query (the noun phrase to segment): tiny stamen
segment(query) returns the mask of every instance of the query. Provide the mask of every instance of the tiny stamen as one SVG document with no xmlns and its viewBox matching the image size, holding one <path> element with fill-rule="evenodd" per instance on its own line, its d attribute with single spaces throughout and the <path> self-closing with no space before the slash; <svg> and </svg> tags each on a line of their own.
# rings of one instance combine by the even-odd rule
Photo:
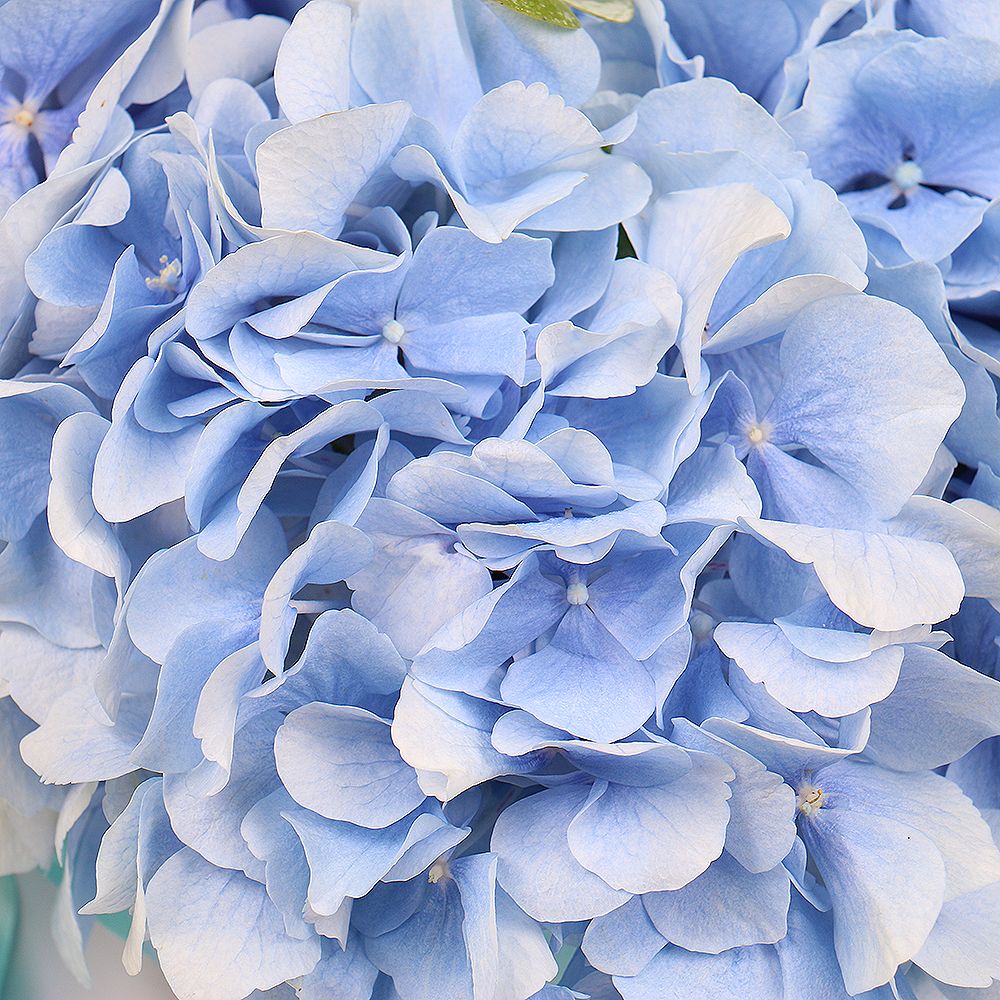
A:
<svg viewBox="0 0 1000 1000">
<path fill-rule="evenodd" d="M 807 817 L 813 816 L 824 804 L 824 793 L 822 789 L 810 785 L 806 785 L 799 790 L 797 806 L 800 813 Z"/>
<path fill-rule="evenodd" d="M 145 282 L 150 289 L 172 292 L 176 291 L 178 280 L 182 272 L 181 260 L 175 258 L 170 261 L 166 255 L 159 257 L 160 269 L 159 274 L 154 277 L 146 277 Z"/>
<path fill-rule="evenodd" d="M 444 858 L 440 858 L 432 865 L 428 871 L 428 882 L 431 884 L 437 884 L 450 876 L 450 870 L 447 862 Z"/>
</svg>

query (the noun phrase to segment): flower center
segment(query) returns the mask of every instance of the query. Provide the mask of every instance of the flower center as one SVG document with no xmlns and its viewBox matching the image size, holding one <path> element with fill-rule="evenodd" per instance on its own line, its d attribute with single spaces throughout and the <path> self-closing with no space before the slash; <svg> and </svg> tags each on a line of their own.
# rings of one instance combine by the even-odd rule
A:
<svg viewBox="0 0 1000 1000">
<path fill-rule="evenodd" d="M 586 584 L 581 581 L 577 580 L 570 583 L 567 587 L 566 594 L 566 598 L 569 604 L 578 606 L 586 604 L 589 599 L 589 593 Z"/>
<path fill-rule="evenodd" d="M 30 129 L 34 123 L 35 117 L 34 113 L 26 106 L 22 106 L 13 117 L 14 123 L 23 128 Z"/>
<path fill-rule="evenodd" d="M 436 884 L 449 877 L 450 873 L 448 864 L 446 860 L 442 858 L 439 859 L 429 868 L 427 877 L 430 884 Z"/>
<path fill-rule="evenodd" d="M 757 446 L 765 442 L 768 436 L 767 431 L 761 424 L 754 422 L 746 429 L 746 437 L 751 446 Z"/>
<path fill-rule="evenodd" d="M 799 790 L 797 798 L 797 807 L 799 812 L 806 817 L 811 817 L 823 807 L 824 801 L 824 794 L 823 790 L 810 784 L 806 784 Z"/>
<path fill-rule="evenodd" d="M 397 345 L 402 341 L 406 331 L 404 326 L 398 320 L 392 319 L 383 324 L 381 333 L 384 339 L 393 345 Z"/>
<path fill-rule="evenodd" d="M 169 260 L 165 254 L 159 258 L 160 268 L 159 274 L 154 277 L 146 277 L 145 282 L 150 289 L 175 292 L 182 268 L 180 260 L 176 258 Z"/>
<path fill-rule="evenodd" d="M 901 192 L 906 193 L 920 185 L 923 181 L 923 173 L 918 164 L 912 161 L 902 161 L 895 169 L 892 175 L 892 181 Z"/>
</svg>

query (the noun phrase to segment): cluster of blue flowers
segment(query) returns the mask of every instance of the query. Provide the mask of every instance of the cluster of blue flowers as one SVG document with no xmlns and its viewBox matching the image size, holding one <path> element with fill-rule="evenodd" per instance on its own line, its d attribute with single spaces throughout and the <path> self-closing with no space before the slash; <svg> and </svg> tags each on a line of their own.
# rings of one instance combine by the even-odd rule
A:
<svg viewBox="0 0 1000 1000">
<path fill-rule="evenodd" d="M 549 25 L 493 0 L 6 0 L 0 21 L 0 874 L 61 862 L 54 931 L 61 956 L 85 980 L 84 941 L 98 914 L 132 911 L 123 963 L 136 972 L 148 939 L 179 1000 L 664 1000 L 997 1000 L 1000 973 L 1000 5 L 990 0 L 638 0 L 627 24 L 580 12 L 578 29 Z"/>
</svg>

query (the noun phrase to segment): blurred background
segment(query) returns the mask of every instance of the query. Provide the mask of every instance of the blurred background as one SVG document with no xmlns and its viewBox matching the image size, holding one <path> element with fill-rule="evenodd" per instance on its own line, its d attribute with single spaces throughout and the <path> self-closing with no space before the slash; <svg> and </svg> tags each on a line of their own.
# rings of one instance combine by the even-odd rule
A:
<svg viewBox="0 0 1000 1000">
<path fill-rule="evenodd" d="M 121 955 L 124 942 L 104 926 L 96 926 L 87 945 L 86 954 L 92 981 L 90 990 L 81 986 L 65 968 L 55 949 L 49 928 L 50 919 L 57 889 L 41 871 L 17 877 L 20 900 L 20 915 L 15 935 L 11 963 L 5 985 L 0 982 L 0 1000 L 175 1000 L 174 994 L 167 986 L 152 955 L 145 954 L 142 972 L 136 977 L 127 976 L 121 964 Z"/>
</svg>

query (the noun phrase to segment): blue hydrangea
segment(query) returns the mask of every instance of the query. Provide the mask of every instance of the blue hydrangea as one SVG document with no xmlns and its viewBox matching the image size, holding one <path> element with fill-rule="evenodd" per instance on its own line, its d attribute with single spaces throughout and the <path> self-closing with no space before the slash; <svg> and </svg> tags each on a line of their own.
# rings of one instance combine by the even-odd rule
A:
<svg viewBox="0 0 1000 1000">
<path fill-rule="evenodd" d="M 122 963 L 134 975 L 151 952 L 179 1000 L 731 1000 L 974 1000 L 1000 996 L 1000 29 L 993 0 L 585 0 L 547 5 L 576 29 L 548 24 L 529 0 L 153 0 L 131 3 L 7 0 L 0 12 L 0 875 L 60 864 L 54 944 L 74 975 L 87 982 L 86 939 L 98 918 L 129 913 Z"/>
</svg>

